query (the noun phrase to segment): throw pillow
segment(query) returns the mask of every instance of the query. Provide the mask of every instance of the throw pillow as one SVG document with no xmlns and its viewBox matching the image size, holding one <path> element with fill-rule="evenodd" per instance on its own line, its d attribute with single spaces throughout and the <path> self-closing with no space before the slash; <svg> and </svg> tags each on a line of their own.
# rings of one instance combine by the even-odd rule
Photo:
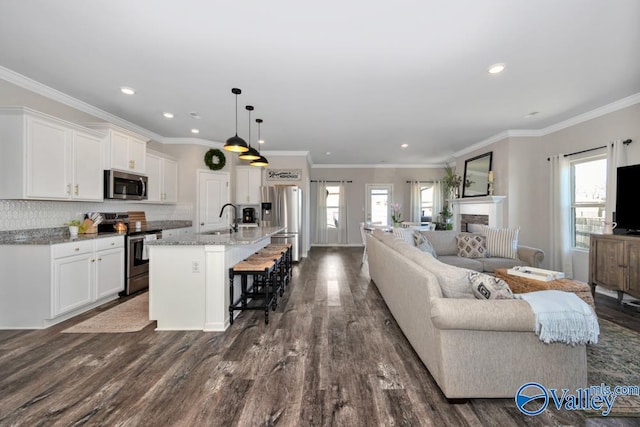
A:
<svg viewBox="0 0 640 427">
<path fill-rule="evenodd" d="M 468 278 L 472 288 L 473 293 L 477 299 L 484 299 L 488 300 L 495 299 L 513 299 L 514 297 L 512 292 L 508 285 L 504 280 L 482 273 L 473 271 L 468 273 Z"/>
<path fill-rule="evenodd" d="M 405 241 L 411 245 L 412 246 L 414 246 L 414 242 L 412 233 L 414 233 L 412 229 L 403 228 L 399 227 L 394 227 L 393 229 L 393 233 L 396 237 L 401 239 Z"/>
<path fill-rule="evenodd" d="M 435 250 L 427 238 L 421 233 L 417 229 L 413 233 L 414 243 L 417 248 L 424 252 L 430 253 L 434 258 L 437 258 L 437 254 Z"/>
<path fill-rule="evenodd" d="M 498 229 L 485 226 L 484 225 L 482 233 L 486 238 L 486 244 L 488 256 L 493 257 L 497 257 L 517 259 L 517 252 L 519 228 L 507 229 Z"/>
<path fill-rule="evenodd" d="M 457 236 L 456 237 L 458 251 L 457 255 L 460 257 L 473 258 L 482 258 L 487 257 L 486 238 L 485 236 L 479 235 L 462 234 Z"/>
</svg>

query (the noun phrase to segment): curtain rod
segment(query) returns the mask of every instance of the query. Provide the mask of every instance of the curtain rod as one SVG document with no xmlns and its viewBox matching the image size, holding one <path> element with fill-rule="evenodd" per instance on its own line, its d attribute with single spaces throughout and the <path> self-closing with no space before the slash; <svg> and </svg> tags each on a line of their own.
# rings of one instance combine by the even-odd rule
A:
<svg viewBox="0 0 640 427">
<path fill-rule="evenodd" d="M 327 180 L 322 182 L 333 183 L 339 183 L 341 182 L 350 183 L 354 182 L 351 180 Z M 317 180 L 316 180 L 312 180 L 309 182 L 314 183 L 321 182 Z"/>
<path fill-rule="evenodd" d="M 406 183 L 415 183 L 413 182 L 422 183 L 434 183 L 435 181 L 436 180 L 423 181 L 407 180 Z"/>
<path fill-rule="evenodd" d="M 588 152 L 597 150 L 602 149 L 607 147 L 607 145 L 597 147 L 583 150 L 571 153 L 565 154 L 564 153 L 564 157 L 567 157 L 579 154 L 587 153 Z M 631 139 L 628 139 L 622 142 L 625 145 L 629 145 L 632 141 Z M 550 157 L 548 157 L 547 160 L 550 161 Z"/>
</svg>

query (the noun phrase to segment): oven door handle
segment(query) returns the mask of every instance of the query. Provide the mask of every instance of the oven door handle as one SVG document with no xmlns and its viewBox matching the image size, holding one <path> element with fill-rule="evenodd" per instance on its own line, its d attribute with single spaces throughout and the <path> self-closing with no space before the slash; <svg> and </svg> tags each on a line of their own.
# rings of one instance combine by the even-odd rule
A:
<svg viewBox="0 0 640 427">
<path fill-rule="evenodd" d="M 129 237 L 129 242 L 136 242 L 144 240 L 144 235 L 139 235 L 141 236 L 135 236 Z"/>
</svg>

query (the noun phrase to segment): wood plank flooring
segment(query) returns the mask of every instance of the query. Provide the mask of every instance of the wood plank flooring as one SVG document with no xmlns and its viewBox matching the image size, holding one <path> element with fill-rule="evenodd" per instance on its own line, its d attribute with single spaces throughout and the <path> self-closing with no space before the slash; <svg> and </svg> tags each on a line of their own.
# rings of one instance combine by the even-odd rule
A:
<svg viewBox="0 0 640 427">
<path fill-rule="evenodd" d="M 118 303 L 111 303 L 46 330 L 32 331 L 0 331 L 0 426 L 97 425 L 141 426 L 381 426 L 400 425 L 415 426 L 604 425 L 605 420 L 585 418 L 578 412 L 548 410 L 536 417 L 527 417 L 519 412 L 512 399 L 472 399 L 468 403 L 453 405 L 448 403 L 398 327 L 361 262 L 362 248 L 313 248 L 309 257 L 295 266 L 293 281 L 265 326 L 262 312 L 244 312 L 225 333 L 183 332 L 155 332 L 152 325 L 137 333 L 115 334 L 61 334 L 62 330 Z M 633 420 L 608 419 L 608 425 L 636 425 Z M 608 317 L 617 317 L 610 307 L 605 309 Z M 632 316 L 626 323 L 640 325 Z"/>
</svg>

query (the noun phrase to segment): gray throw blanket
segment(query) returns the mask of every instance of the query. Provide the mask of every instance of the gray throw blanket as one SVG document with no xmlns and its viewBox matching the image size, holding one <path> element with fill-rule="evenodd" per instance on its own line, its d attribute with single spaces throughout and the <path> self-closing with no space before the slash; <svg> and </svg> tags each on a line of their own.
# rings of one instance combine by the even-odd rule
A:
<svg viewBox="0 0 640 427">
<path fill-rule="evenodd" d="M 597 343 L 599 334 L 599 326 L 596 314 L 590 306 L 573 293 L 555 290 L 547 290 L 514 295 L 515 297 L 526 301 L 531 307 L 536 317 L 535 333 L 543 343 L 561 342 L 572 345 L 581 344 Z"/>
</svg>

